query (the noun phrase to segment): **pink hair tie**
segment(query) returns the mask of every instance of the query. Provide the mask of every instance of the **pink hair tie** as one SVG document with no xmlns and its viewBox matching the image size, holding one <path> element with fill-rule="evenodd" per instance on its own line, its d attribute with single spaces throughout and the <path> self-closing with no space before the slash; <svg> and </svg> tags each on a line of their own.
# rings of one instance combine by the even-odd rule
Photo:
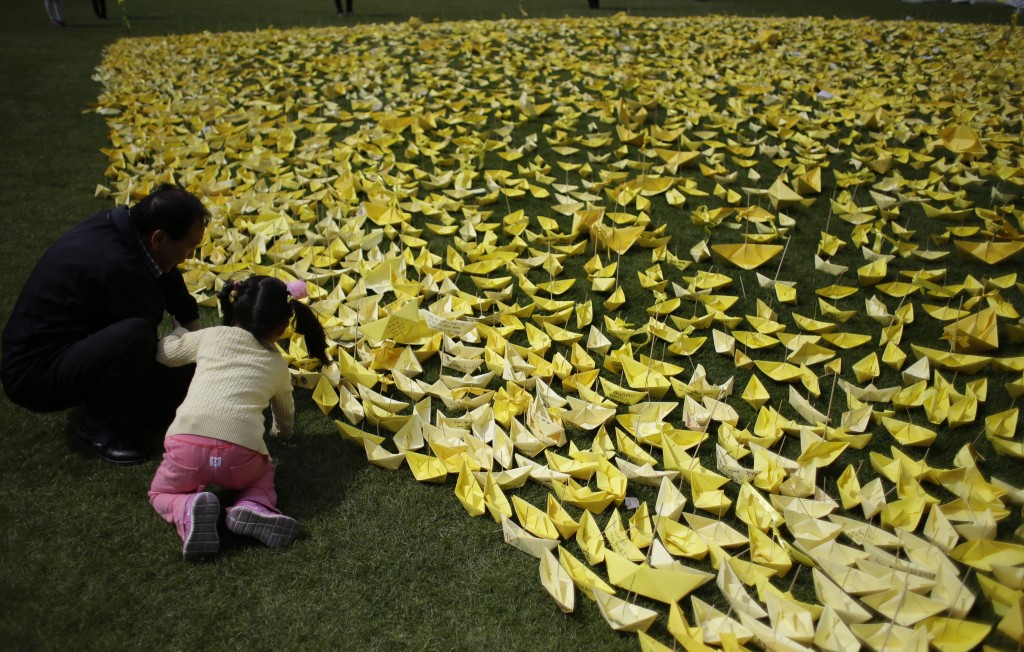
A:
<svg viewBox="0 0 1024 652">
<path fill-rule="evenodd" d="M 298 300 L 308 296 L 306 282 L 302 280 L 295 280 L 287 284 L 288 291 L 292 298 Z"/>
</svg>

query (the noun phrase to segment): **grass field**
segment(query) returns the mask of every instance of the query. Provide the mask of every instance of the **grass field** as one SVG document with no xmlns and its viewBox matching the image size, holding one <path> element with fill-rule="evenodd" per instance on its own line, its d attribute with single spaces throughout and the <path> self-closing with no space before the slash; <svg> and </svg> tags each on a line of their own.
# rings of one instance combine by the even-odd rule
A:
<svg viewBox="0 0 1024 652">
<path fill-rule="evenodd" d="M 452 494 L 454 476 L 442 487 L 416 483 L 407 471 L 390 472 L 368 464 L 359 450 L 344 443 L 304 391 L 297 391 L 299 436 L 288 444 L 272 442 L 282 508 L 301 522 L 307 535 L 293 548 L 273 552 L 229 537 L 220 556 L 212 563 L 184 564 L 173 530 L 154 515 L 144 496 L 157 462 L 120 470 L 80 456 L 68 446 L 69 415 L 30 414 L 0 397 L 0 432 L 7 443 L 0 457 L 0 512 L 2 549 L 0 634 L 9 649 L 481 649 L 636 649 L 635 637 L 611 632 L 592 603 L 585 601 L 572 615 L 562 615 L 540 588 L 535 560 L 503 544 L 500 527 L 488 518 L 470 519 Z M 84 3 L 65 3 L 69 28 L 52 29 L 39 2 L 12 7 L 0 32 L 1 118 L 4 214 L 0 256 L 6 273 L 0 292 L 0 323 L 5 321 L 25 277 L 46 245 L 81 218 L 111 203 L 93 196 L 97 184 L 106 184 L 108 125 L 91 109 L 102 89 L 92 77 L 106 47 L 127 35 L 112 1 L 107 22 L 95 20 Z M 718 13 L 736 16 L 804 16 L 1008 23 L 1005 7 L 887 2 L 611 2 L 596 15 L 686 16 Z M 134 36 L 342 25 L 329 2 L 160 2 L 136 0 L 127 4 Z M 516 5 L 432 1 L 356 6 L 355 23 L 406 23 L 411 15 L 426 21 L 487 20 L 521 16 Z M 792 281 L 814 273 L 810 263 L 834 185 L 810 209 L 793 208 L 798 221 L 785 275 Z M 534 18 L 593 17 L 583 1 L 521 2 L 522 11 Z M 934 446 L 927 460 L 946 467 L 963 442 L 980 432 L 972 426 Z M 994 457 L 983 436 L 977 445 L 989 458 L 984 472 L 1015 481 L 1017 462 Z M 689 220 L 665 219 L 682 255 L 698 239 Z M 640 291 L 635 272 L 651 265 L 647 251 L 622 262 L 630 297 Z M 993 374 L 986 414 L 1010 407 L 1002 386 L 1011 375 Z M 714 381 L 732 373 L 732 360 L 709 352 L 700 359 Z M 995 276 L 989 267 L 957 260 L 956 276 Z M 863 462 L 866 452 L 846 454 L 822 483 L 832 487 L 845 464 Z M 1021 517 L 1016 513 L 999 524 L 999 539 L 1009 541 Z M 973 619 L 994 624 L 996 617 L 981 595 Z M 940 329 L 919 326 L 914 341 L 932 344 Z M 971 187 L 970 199 L 989 207 L 988 186 Z M 738 315 L 752 312 L 754 294 L 748 285 Z M 520 495 L 538 504 L 546 492 L 532 485 Z M 944 227 L 918 220 L 913 227 L 938 236 Z M 622 312 L 632 321 L 644 321 L 643 305 Z M 805 571 L 794 588 L 799 596 L 809 596 Z M 670 640 L 661 621 L 651 632 L 666 644 Z M 860 314 L 850 324 L 850 330 L 871 330 Z M 843 357 L 846 367 L 868 352 L 869 347 Z M 529 214 L 543 213 L 543 202 L 522 204 Z M 566 265 L 578 275 L 589 253 Z M 715 603 L 717 590 L 712 585 L 698 595 Z M 1000 349 L 1000 355 L 1022 355 L 1018 344 Z M 763 160 L 756 168 L 767 179 L 773 168 Z M 673 215 L 665 203 L 658 203 L 657 217 Z M 573 432 L 574 442 L 590 445 L 585 433 Z M 1007 132 L 1020 137 L 1020 116 Z M 1006 294 L 1020 308 L 1019 288 Z M 1009 640 L 993 635 L 992 644 L 1005 647 Z M 888 453 L 888 445 L 877 436 L 876 449 Z M 997 274 L 1009 274 L 1017 267 L 1003 264 Z M 750 374 L 736 377 L 739 392 Z M 701 187 L 710 192 L 714 183 L 701 178 Z M 430 248 L 444 256 L 442 240 Z"/>
</svg>

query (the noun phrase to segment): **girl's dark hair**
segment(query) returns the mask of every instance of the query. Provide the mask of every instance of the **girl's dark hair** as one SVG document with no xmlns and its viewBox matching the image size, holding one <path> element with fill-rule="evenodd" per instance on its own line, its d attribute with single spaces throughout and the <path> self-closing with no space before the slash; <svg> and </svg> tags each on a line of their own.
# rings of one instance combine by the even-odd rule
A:
<svg viewBox="0 0 1024 652">
<path fill-rule="evenodd" d="M 270 338 L 294 317 L 294 330 L 302 335 L 310 354 L 327 364 L 326 337 L 320 322 L 310 308 L 291 297 L 285 283 L 272 277 L 256 275 L 239 282 L 226 282 L 218 294 L 225 325 L 240 327 L 251 333 L 260 341 L 269 346 L 274 345 Z"/>
<path fill-rule="evenodd" d="M 197 197 L 180 187 L 164 183 L 129 209 L 129 218 L 141 236 L 148 236 L 158 229 L 166 232 L 174 240 L 180 240 L 186 237 L 193 225 L 199 222 L 205 225 L 210 217 L 209 211 Z"/>
</svg>

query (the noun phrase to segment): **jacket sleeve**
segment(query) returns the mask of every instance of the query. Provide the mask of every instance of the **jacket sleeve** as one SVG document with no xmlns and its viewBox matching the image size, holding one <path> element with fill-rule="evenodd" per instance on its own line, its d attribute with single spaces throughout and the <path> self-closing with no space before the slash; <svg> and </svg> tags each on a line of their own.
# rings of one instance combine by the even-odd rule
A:
<svg viewBox="0 0 1024 652">
<path fill-rule="evenodd" d="M 186 324 L 198 319 L 199 315 L 197 303 L 188 290 L 180 271 L 174 269 L 161 276 L 159 284 L 167 306 L 167 311 L 181 324 Z"/>
<path fill-rule="evenodd" d="M 169 367 L 178 367 L 196 362 L 200 343 L 204 335 L 204 331 L 191 332 L 182 327 L 178 327 L 170 334 L 157 343 L 157 353 L 156 358 L 159 363 Z"/>
</svg>

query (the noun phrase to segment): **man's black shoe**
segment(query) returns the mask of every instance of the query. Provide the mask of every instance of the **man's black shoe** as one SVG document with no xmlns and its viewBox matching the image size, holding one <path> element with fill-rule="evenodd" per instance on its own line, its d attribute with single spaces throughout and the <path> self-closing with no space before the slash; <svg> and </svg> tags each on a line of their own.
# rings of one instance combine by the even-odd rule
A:
<svg viewBox="0 0 1024 652">
<path fill-rule="evenodd" d="M 113 424 L 107 424 L 97 429 L 84 427 L 81 423 L 76 429 L 73 435 L 73 441 L 79 448 L 86 452 L 99 457 L 110 463 L 120 465 L 133 465 L 145 462 L 148 456 L 146 450 L 126 436 L 118 432 Z"/>
</svg>

